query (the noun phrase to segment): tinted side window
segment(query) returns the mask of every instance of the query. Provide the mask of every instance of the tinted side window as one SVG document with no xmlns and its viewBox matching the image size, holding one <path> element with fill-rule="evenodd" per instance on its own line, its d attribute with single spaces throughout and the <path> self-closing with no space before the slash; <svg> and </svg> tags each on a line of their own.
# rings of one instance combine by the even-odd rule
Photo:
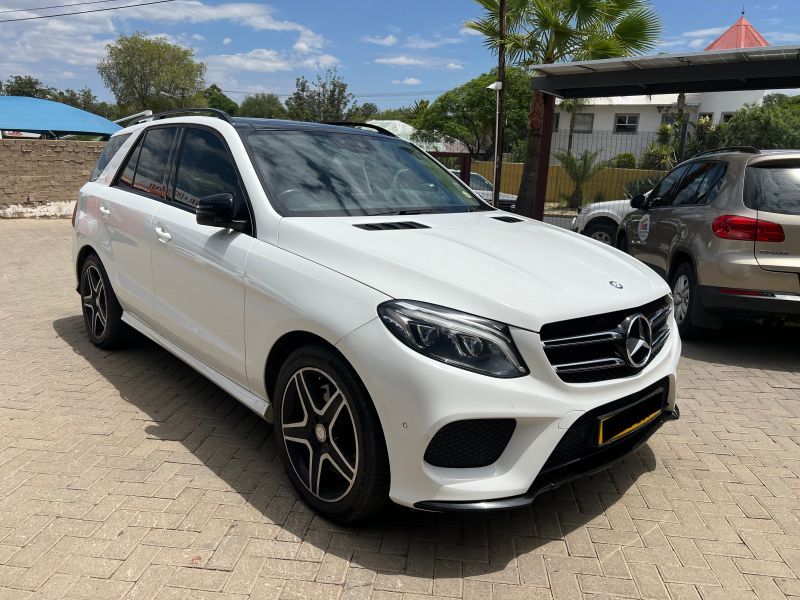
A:
<svg viewBox="0 0 800 600">
<path fill-rule="evenodd" d="M 715 163 L 713 168 L 709 170 L 698 190 L 696 197 L 696 204 L 703 205 L 709 204 L 713 202 L 717 196 L 722 186 L 727 169 L 726 165 L 722 163 Z"/>
<path fill-rule="evenodd" d="M 687 168 L 685 165 L 674 170 L 664 177 L 658 185 L 654 189 L 648 199 L 648 207 L 661 207 L 671 205 L 674 197 L 674 190 Z"/>
<path fill-rule="evenodd" d="M 147 130 L 143 141 L 133 182 L 133 189 L 160 198 L 164 198 L 165 184 L 165 176 L 171 148 L 177 128 L 159 128 Z"/>
<path fill-rule="evenodd" d="M 122 167 L 122 172 L 116 183 L 117 186 L 128 189 L 132 189 L 136 169 L 141 149 L 141 137 L 135 147 Z"/>
<path fill-rule="evenodd" d="M 224 144 L 213 132 L 202 129 L 189 129 L 185 136 L 178 164 L 174 197 L 173 201 L 195 208 L 200 198 L 216 194 L 230 193 L 235 196 L 237 207 L 242 207 L 243 201 L 233 161 Z"/>
<path fill-rule="evenodd" d="M 90 181 L 95 181 L 99 176 L 120 148 L 131 135 L 129 132 L 128 134 L 120 135 L 112 137 L 106 144 L 98 159 L 98 160 L 90 176 Z"/>
<path fill-rule="evenodd" d="M 470 179 L 470 187 L 474 190 L 488 191 L 492 191 L 492 186 L 490 182 L 481 176 L 475 174 L 471 174 Z"/>
<path fill-rule="evenodd" d="M 757 210 L 781 214 L 800 215 L 800 162 L 794 161 L 782 161 L 763 165 L 751 166 L 746 169 L 745 190 L 744 200 L 747 207 Z"/>
<path fill-rule="evenodd" d="M 690 165 L 675 192 L 673 206 L 683 206 L 696 204 L 697 202 L 700 189 L 703 184 L 708 173 L 714 168 L 714 163 L 708 162 L 698 162 Z"/>
</svg>

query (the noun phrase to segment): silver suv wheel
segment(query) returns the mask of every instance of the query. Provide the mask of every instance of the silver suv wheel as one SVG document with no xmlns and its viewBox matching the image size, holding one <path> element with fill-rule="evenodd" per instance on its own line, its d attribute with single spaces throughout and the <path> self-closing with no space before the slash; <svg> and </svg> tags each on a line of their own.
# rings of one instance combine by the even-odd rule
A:
<svg viewBox="0 0 800 600">
<path fill-rule="evenodd" d="M 675 317 L 676 322 L 680 324 L 684 321 L 688 313 L 691 286 L 688 277 L 682 273 L 675 281 L 672 294 L 674 303 Z"/>
</svg>

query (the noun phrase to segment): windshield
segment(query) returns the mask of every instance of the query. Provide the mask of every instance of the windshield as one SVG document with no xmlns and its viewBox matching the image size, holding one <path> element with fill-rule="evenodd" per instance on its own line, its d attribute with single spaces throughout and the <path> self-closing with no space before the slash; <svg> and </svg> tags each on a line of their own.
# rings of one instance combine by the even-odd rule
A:
<svg viewBox="0 0 800 600">
<path fill-rule="evenodd" d="M 413 145 L 394 138 L 324 131 L 282 131 L 269 130 L 252 132 L 244 136 L 255 166 L 275 208 L 285 216 L 329 216 L 432 213 L 437 212 L 464 212 L 493 209 L 478 199 L 450 174 Z"/>
</svg>

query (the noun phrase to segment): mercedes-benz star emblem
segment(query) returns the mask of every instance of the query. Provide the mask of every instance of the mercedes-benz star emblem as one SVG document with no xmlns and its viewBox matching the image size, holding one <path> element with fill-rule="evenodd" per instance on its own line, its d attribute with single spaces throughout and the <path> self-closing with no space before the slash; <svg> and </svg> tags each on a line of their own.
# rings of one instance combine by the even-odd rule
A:
<svg viewBox="0 0 800 600">
<path fill-rule="evenodd" d="M 635 368 L 641 368 L 649 361 L 652 350 L 652 328 L 649 320 L 643 314 L 634 314 L 625 319 L 621 325 L 621 328 L 624 335 L 624 345 L 625 357 L 630 365 Z"/>
<path fill-rule="evenodd" d="M 614 281 L 609 281 L 609 284 L 615 288 L 618 289 L 623 289 L 623 285 L 621 283 Z"/>
</svg>

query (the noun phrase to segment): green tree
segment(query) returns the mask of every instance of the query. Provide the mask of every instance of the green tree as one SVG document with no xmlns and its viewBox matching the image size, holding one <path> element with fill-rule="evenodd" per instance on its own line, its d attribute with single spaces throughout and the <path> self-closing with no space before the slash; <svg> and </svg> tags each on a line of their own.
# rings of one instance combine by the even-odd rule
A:
<svg viewBox="0 0 800 600">
<path fill-rule="evenodd" d="M 246 97 L 239 108 L 239 115 L 247 117 L 283 119 L 287 117 L 287 111 L 277 94 L 257 93 Z"/>
<path fill-rule="evenodd" d="M 347 110 L 346 119 L 350 121 L 359 121 L 364 122 L 375 117 L 380 111 L 379 107 L 374 103 L 368 102 L 360 105 L 354 102 L 352 106 Z"/>
<path fill-rule="evenodd" d="M 719 131 L 722 146 L 744 145 L 751 146 L 761 149 L 800 148 L 800 102 L 787 99 L 777 102 L 773 100 L 762 106 L 748 106 L 736 112 L 728 123 L 720 126 Z"/>
<path fill-rule="evenodd" d="M 507 0 L 507 36 L 505 45 L 510 61 L 522 66 L 576 60 L 610 58 L 642 53 L 653 48 L 658 40 L 660 29 L 658 16 L 646 0 Z M 527 150 L 516 210 L 525 215 L 532 215 L 537 184 L 544 111 L 544 101 L 541 93 L 534 93 L 530 101 L 527 134 Z M 499 0 L 476 0 L 483 8 L 484 14 L 479 20 L 467 23 L 468 27 L 483 34 L 487 46 L 496 51 L 500 45 L 499 24 Z"/>
<path fill-rule="evenodd" d="M 413 124 L 417 128 L 416 139 L 426 142 L 434 142 L 443 139 L 455 139 L 465 144 L 471 154 L 481 157 L 489 157 L 493 151 L 495 128 L 495 112 L 496 95 L 486 87 L 497 80 L 497 70 L 495 69 L 441 95 L 415 118 Z M 523 69 L 509 68 L 506 73 L 506 98 L 504 151 L 512 148 L 517 140 L 524 136 L 530 95 L 530 77 Z"/>
<path fill-rule="evenodd" d="M 286 106 L 289 118 L 294 120 L 318 122 L 337 121 L 344 121 L 354 99 L 354 95 L 348 92 L 348 86 L 334 68 L 325 72 L 325 78 L 318 74 L 313 82 L 309 82 L 305 77 L 296 78 L 296 90 L 286 101 Z"/>
<path fill-rule="evenodd" d="M 584 151 L 581 155 L 577 156 L 569 151 L 557 151 L 552 154 L 560 163 L 568 177 L 572 180 L 574 187 L 572 194 L 568 196 L 568 206 L 573 209 L 581 206 L 583 202 L 583 186 L 595 175 L 606 168 L 609 164 L 605 161 L 597 161 L 601 151 Z"/>
<path fill-rule="evenodd" d="M 122 35 L 114 42 L 107 45 L 107 56 L 99 61 L 97 68 L 102 80 L 115 96 L 118 104 L 133 112 L 148 109 L 156 111 L 185 106 L 206 100 L 199 94 L 204 85 L 205 64 L 194 59 L 194 51 L 168 42 L 165 37 L 148 38 L 142 32 L 129 35 Z"/>
<path fill-rule="evenodd" d="M 239 109 L 239 105 L 225 94 L 223 92 L 216 84 L 213 84 L 202 91 L 202 95 L 207 103 L 208 107 L 222 110 L 231 115 L 236 115 Z"/>
<path fill-rule="evenodd" d="M 45 85 L 37 78 L 30 76 L 13 75 L 9 77 L 3 85 L 2 90 L 3 95 L 10 96 L 22 96 L 43 99 L 51 99 L 55 91 L 53 88 Z"/>
</svg>

